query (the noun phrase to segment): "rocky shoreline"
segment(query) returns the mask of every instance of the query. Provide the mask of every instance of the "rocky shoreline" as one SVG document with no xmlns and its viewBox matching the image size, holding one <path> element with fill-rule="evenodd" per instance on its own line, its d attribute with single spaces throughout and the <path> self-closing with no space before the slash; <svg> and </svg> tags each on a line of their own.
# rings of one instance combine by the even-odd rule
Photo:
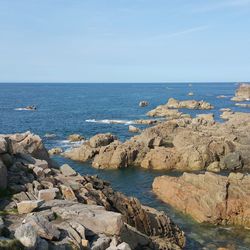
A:
<svg viewBox="0 0 250 250">
<path fill-rule="evenodd" d="M 58 166 L 49 156 L 59 154 L 75 161 L 90 162 L 95 169 L 113 169 L 137 167 L 148 169 L 185 172 L 180 176 L 176 177 L 166 175 L 155 178 L 152 188 L 157 197 L 179 211 L 189 215 L 198 222 L 219 225 L 239 226 L 250 229 L 250 179 L 249 175 L 250 165 L 250 113 L 235 112 L 227 108 L 222 109 L 221 117 L 225 122 L 215 121 L 213 113 L 200 114 L 193 118 L 189 115 L 179 111 L 179 109 L 192 109 L 211 110 L 215 107 L 208 102 L 191 100 L 181 101 L 170 98 L 166 104 L 157 107 L 146 114 L 149 116 L 166 118 L 162 120 L 139 120 L 138 124 L 154 125 L 143 130 L 130 126 L 128 131 L 139 133 L 123 143 L 118 137 L 110 133 L 98 134 L 88 139 L 78 134 L 71 135 L 68 139 L 72 142 L 81 142 L 78 146 L 64 152 L 60 147 L 47 151 L 40 137 L 29 132 L 21 134 L 0 135 L 0 249 L 91 249 L 95 250 L 164 249 L 184 249 L 186 240 L 184 232 L 164 213 L 143 205 L 137 198 L 129 197 L 112 189 L 110 184 L 96 176 L 80 175 L 67 164 Z M 237 101 L 246 101 L 250 99 L 250 84 L 241 84 L 235 95 Z"/>
<path fill-rule="evenodd" d="M 78 161 L 91 161 L 93 167 L 104 169 L 114 169 L 128 167 L 140 167 L 148 169 L 188 171 L 203 171 L 199 173 L 185 173 L 179 177 L 162 176 L 155 179 L 153 185 L 153 190 L 159 198 L 176 209 L 192 216 L 196 221 L 220 225 L 233 225 L 242 226 L 246 229 L 250 229 L 250 181 L 248 173 L 250 169 L 250 125 L 250 113 L 233 112 L 230 108 L 221 110 L 221 118 L 226 121 L 222 123 L 215 121 L 212 113 L 208 114 L 201 114 L 193 118 L 178 111 L 178 108 L 213 109 L 212 105 L 202 101 L 187 101 L 181 102 L 171 98 L 166 105 L 161 105 L 147 114 L 151 116 L 167 117 L 168 120 L 146 129 L 139 134 L 124 142 L 120 142 L 116 136 L 109 134 L 99 134 L 89 139 L 81 146 L 65 153 L 64 156 Z M 246 90 L 250 85 L 242 84 L 235 94 L 239 97 L 242 92 L 246 101 L 249 97 Z"/>
<path fill-rule="evenodd" d="M 78 174 L 68 165 L 57 166 L 50 158 L 40 137 L 28 132 L 23 134 L 5 135 L 0 135 L 0 179 L 1 191 L 0 208 L 1 212 L 0 221 L 0 249 L 7 249 L 99 249 L 119 250 L 136 249 L 181 249 L 185 244 L 185 236 L 179 227 L 173 223 L 167 215 L 152 208 L 144 206 L 135 198 L 126 196 L 113 190 L 110 184 L 100 179 L 96 176 L 82 176 Z"/>
<path fill-rule="evenodd" d="M 66 151 L 63 155 L 73 160 L 82 161 L 82 162 L 92 160 L 92 167 L 106 169 L 104 168 L 112 169 L 136 166 L 149 169 L 157 169 L 187 171 L 206 170 L 214 172 L 218 172 L 226 170 L 230 171 L 241 170 L 249 170 L 250 166 L 250 158 L 249 154 L 250 148 L 250 134 L 246 131 L 250 131 L 250 114 L 228 111 L 224 111 L 221 116 L 228 121 L 223 123 L 215 122 L 212 114 L 207 114 L 199 115 L 195 118 L 185 118 L 173 119 L 144 130 L 141 134 L 135 136 L 123 143 L 119 141 L 117 137 L 111 134 L 99 134 L 92 137 L 79 147 Z"/>
</svg>

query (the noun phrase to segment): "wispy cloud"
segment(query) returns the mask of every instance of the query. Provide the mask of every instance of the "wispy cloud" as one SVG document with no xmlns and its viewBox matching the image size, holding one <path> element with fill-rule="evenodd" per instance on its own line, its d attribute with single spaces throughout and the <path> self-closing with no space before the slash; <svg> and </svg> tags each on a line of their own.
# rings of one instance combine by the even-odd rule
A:
<svg viewBox="0 0 250 250">
<path fill-rule="evenodd" d="M 211 11 L 220 10 L 227 8 L 233 8 L 240 7 L 244 7 L 249 5 L 250 7 L 250 0 L 223 0 L 225 1 L 220 1 L 212 2 L 212 1 L 208 4 L 203 4 L 200 6 L 194 8 L 193 11 L 196 12 L 207 12 Z"/>
<path fill-rule="evenodd" d="M 207 25 L 203 25 L 205 26 L 198 26 L 182 30 L 166 34 L 159 35 L 153 36 L 149 39 L 152 40 L 160 40 L 176 37 L 183 36 L 191 34 L 202 31 L 206 30 L 210 27 Z"/>
<path fill-rule="evenodd" d="M 187 35 L 188 34 L 195 33 L 201 31 L 203 31 L 209 28 L 209 26 L 205 25 L 207 26 L 200 26 L 187 29 L 180 31 L 176 31 L 178 32 L 171 33 L 165 36 L 168 38 L 179 36 Z"/>
</svg>

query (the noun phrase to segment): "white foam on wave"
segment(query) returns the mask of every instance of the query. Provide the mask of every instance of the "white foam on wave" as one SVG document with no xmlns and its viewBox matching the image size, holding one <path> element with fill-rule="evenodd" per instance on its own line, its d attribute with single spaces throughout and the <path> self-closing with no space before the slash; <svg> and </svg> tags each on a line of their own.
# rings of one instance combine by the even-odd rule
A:
<svg viewBox="0 0 250 250">
<path fill-rule="evenodd" d="M 85 120 L 86 122 L 95 123 L 110 124 L 124 124 L 126 125 L 135 124 L 135 122 L 130 120 L 121 120 L 111 119 L 113 120 L 109 119 L 98 120 L 94 119 L 89 119 Z"/>
<path fill-rule="evenodd" d="M 59 147 L 63 148 L 65 150 L 75 148 L 80 146 L 86 141 L 84 140 L 73 142 L 72 142 L 68 140 L 58 140 L 57 142 L 56 140 L 56 145 Z"/>
<path fill-rule="evenodd" d="M 34 111 L 34 109 L 24 108 L 16 108 L 13 110 L 22 111 Z"/>
</svg>

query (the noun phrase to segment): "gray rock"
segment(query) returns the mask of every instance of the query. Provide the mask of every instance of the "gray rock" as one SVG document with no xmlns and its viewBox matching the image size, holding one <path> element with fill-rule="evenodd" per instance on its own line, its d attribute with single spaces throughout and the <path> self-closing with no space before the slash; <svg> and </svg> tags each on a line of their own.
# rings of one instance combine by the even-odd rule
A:
<svg viewBox="0 0 250 250">
<path fill-rule="evenodd" d="M 28 215 L 25 220 L 25 222 L 33 226 L 39 236 L 45 239 L 52 240 L 58 240 L 60 236 L 60 231 L 50 222 L 46 218 L 41 215 Z"/>
<path fill-rule="evenodd" d="M 1 137 L 0 138 L 0 154 L 8 152 L 7 151 L 8 146 L 6 141 L 5 138 Z"/>
<path fill-rule="evenodd" d="M 49 245 L 47 241 L 44 239 L 39 238 L 37 243 L 36 250 L 48 250 L 49 249 Z"/>
<path fill-rule="evenodd" d="M 43 168 L 36 166 L 33 168 L 33 173 L 38 177 L 44 177 L 45 173 L 44 175 L 44 171 Z"/>
<path fill-rule="evenodd" d="M 45 160 L 35 159 L 35 164 L 38 168 L 39 167 L 43 169 L 47 169 L 48 167 L 48 162 Z"/>
<path fill-rule="evenodd" d="M 72 243 L 70 238 L 68 237 L 64 237 L 66 238 L 61 239 L 63 240 L 51 242 L 50 243 L 49 249 L 52 250 L 71 250 L 76 248 L 72 248 Z"/>
<path fill-rule="evenodd" d="M 68 164 L 65 164 L 61 166 L 60 169 L 61 173 L 65 176 L 73 176 L 77 175 L 76 171 L 71 168 Z"/>
<path fill-rule="evenodd" d="M 122 243 L 117 246 L 117 250 L 131 250 L 130 246 L 126 243 L 124 242 Z"/>
<path fill-rule="evenodd" d="M 3 230 L 5 226 L 4 227 L 4 222 L 1 216 L 0 219 L 0 235 L 1 235 Z"/>
<path fill-rule="evenodd" d="M 5 154 L 1 154 L 0 158 L 1 158 L 4 164 L 7 168 L 11 166 L 14 162 L 14 161 L 10 154 L 6 153 Z"/>
<path fill-rule="evenodd" d="M 53 171 L 49 168 L 48 168 L 44 170 L 44 174 L 46 175 L 50 175 L 52 172 Z"/>
<path fill-rule="evenodd" d="M 147 235 L 143 234 L 134 228 L 126 224 L 125 225 L 122 229 L 120 236 L 122 242 L 126 242 L 132 249 L 143 249 L 144 246 L 148 246 L 151 242 L 151 240 Z"/>
<path fill-rule="evenodd" d="M 85 239 L 85 228 L 79 223 L 75 221 L 71 221 L 69 222 L 71 227 L 75 229 L 81 237 L 83 239 Z"/>
<path fill-rule="evenodd" d="M 0 188 L 2 189 L 6 189 L 7 185 L 7 169 L 6 167 L 0 159 Z"/>
<path fill-rule="evenodd" d="M 76 221 L 82 225 L 86 228 L 97 234 L 100 233 L 104 233 L 110 235 L 119 235 L 120 232 L 123 225 L 122 215 L 114 212 L 106 211 L 104 207 L 93 205 L 89 205 L 78 203 L 68 203 L 70 205 L 66 205 L 67 203 L 64 203 L 64 206 L 60 205 L 56 207 L 56 203 L 51 209 L 64 220 Z"/>
<path fill-rule="evenodd" d="M 108 248 L 111 241 L 112 240 L 108 237 L 104 235 L 102 235 L 95 241 L 94 241 L 91 247 L 91 250 L 106 250 Z"/>
<path fill-rule="evenodd" d="M 63 222 L 59 224 L 58 223 L 57 228 L 60 228 L 58 229 L 63 230 L 67 232 L 67 234 L 75 244 L 76 245 L 80 246 L 82 239 L 81 237 L 75 229 L 71 227 L 71 225 L 67 222 Z"/>
<path fill-rule="evenodd" d="M 118 236 L 114 236 L 111 241 L 109 247 L 105 250 L 117 250 L 117 245 L 119 244 L 119 240 Z"/>
<path fill-rule="evenodd" d="M 240 169 L 244 166 L 243 165 L 240 153 L 238 152 L 235 152 L 227 154 L 224 158 L 224 165 L 225 169 L 233 170 Z"/>
<path fill-rule="evenodd" d="M 37 243 L 38 237 L 37 233 L 35 229 L 32 225 L 27 223 L 28 224 L 24 224 L 17 228 L 15 232 L 15 238 L 19 240 L 25 247 L 30 248 L 35 248 Z"/>
</svg>

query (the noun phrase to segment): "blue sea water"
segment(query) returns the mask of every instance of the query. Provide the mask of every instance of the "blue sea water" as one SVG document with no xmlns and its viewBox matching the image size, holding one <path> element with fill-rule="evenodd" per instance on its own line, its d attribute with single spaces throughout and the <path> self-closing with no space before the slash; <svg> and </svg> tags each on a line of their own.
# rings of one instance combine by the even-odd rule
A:
<svg viewBox="0 0 250 250">
<path fill-rule="evenodd" d="M 69 134 L 79 133 L 88 138 L 98 133 L 110 132 L 118 136 L 120 140 L 125 140 L 133 136 L 128 130 L 128 125 L 137 119 L 147 119 L 146 112 L 161 104 L 167 103 L 168 98 L 173 97 L 181 100 L 188 99 L 205 100 L 214 105 L 215 109 L 207 111 L 181 110 L 194 116 L 198 113 L 214 113 L 216 119 L 221 122 L 219 109 L 228 107 L 235 111 L 250 112 L 249 108 L 236 107 L 234 102 L 230 100 L 237 87 L 237 83 L 195 83 L 190 86 L 186 83 L 158 83 L 146 84 L 140 83 L 120 84 L 75 84 L 71 83 L 59 84 L 21 84 L 1 83 L 0 88 L 0 133 L 14 133 L 28 131 L 38 134 L 44 139 L 45 144 L 48 149 L 57 146 L 67 148 L 72 146 L 66 139 Z M 91 167 L 89 163 L 80 163 L 59 157 L 54 158 L 59 163 L 68 163 L 82 174 L 95 174 L 109 181 L 115 189 L 121 191 L 130 196 L 136 196 L 145 204 L 167 212 L 176 223 L 186 232 L 188 241 L 186 249 L 215 249 L 219 247 L 230 247 L 234 246 L 238 249 L 250 249 L 250 238 L 249 231 L 234 227 L 216 227 L 209 225 L 198 224 L 188 217 L 174 210 L 157 199 L 151 191 L 151 185 L 154 177 L 164 174 L 175 175 L 181 174 L 171 172 L 144 170 L 137 168 L 130 168 L 118 170 L 97 170 Z M 37 105 L 37 111 L 14 110 L 29 105 Z M 144 108 L 139 107 L 138 103 L 142 100 L 149 100 L 149 106 Z M 120 120 L 123 124 L 109 124 L 106 120 Z M 45 138 L 45 133 L 55 134 L 56 138 Z M 220 95 L 225 95 L 227 98 L 215 98 Z M 194 92 L 194 96 L 188 96 L 188 92 Z M 141 125 L 142 129 L 147 126 Z"/>
</svg>

